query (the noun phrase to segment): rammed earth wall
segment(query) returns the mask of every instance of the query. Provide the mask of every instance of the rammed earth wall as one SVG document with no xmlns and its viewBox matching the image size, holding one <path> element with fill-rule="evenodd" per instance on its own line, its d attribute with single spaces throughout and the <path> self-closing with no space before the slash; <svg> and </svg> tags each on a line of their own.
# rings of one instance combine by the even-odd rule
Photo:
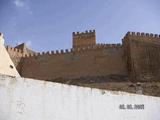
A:
<svg viewBox="0 0 160 120">
<path fill-rule="evenodd" d="M 125 50 L 125 53 L 127 57 L 127 66 L 129 73 L 131 77 L 137 80 L 146 81 L 151 81 L 156 80 L 154 81 L 159 81 L 160 77 L 160 36 L 156 34 L 141 33 L 137 33 L 131 32 L 133 33 L 128 33 L 125 37 L 123 41 L 123 45 Z"/>
<path fill-rule="evenodd" d="M 22 70 L 21 75 L 25 77 L 36 78 L 41 79 L 45 79 L 49 80 L 57 78 L 76 78 L 90 76 L 104 76 L 112 74 L 125 75 L 127 74 L 126 67 L 125 63 L 123 59 L 123 50 L 121 45 L 98 45 L 100 46 L 96 46 L 89 48 L 73 50 L 69 52 L 53 53 L 45 53 L 41 55 L 36 55 L 31 57 L 25 57 L 22 61 Z"/>
<path fill-rule="evenodd" d="M 9 54 L 21 76 L 26 77 L 41 79 L 47 80 L 51 80 L 57 78 L 72 78 L 92 76 L 96 76 L 119 75 L 123 75 L 130 76 L 130 80 L 137 81 L 159 81 L 160 77 L 160 35 L 155 34 L 143 33 L 128 32 L 124 38 L 122 44 L 96 44 L 96 40 L 95 31 L 87 31 L 84 33 L 73 33 L 73 49 L 69 50 L 63 50 L 52 52 L 35 53 L 28 55 L 30 54 L 23 53 L 17 49 L 9 47 L 7 49 Z"/>
</svg>

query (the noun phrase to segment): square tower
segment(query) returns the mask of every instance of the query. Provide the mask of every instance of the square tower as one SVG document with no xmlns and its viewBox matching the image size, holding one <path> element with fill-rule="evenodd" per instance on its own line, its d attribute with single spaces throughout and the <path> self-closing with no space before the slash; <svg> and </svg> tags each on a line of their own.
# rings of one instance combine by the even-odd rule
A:
<svg viewBox="0 0 160 120">
<path fill-rule="evenodd" d="M 81 48 L 93 45 L 96 45 L 96 35 L 95 30 L 88 30 L 90 31 L 86 31 L 85 33 L 81 32 L 83 33 L 76 32 L 78 33 L 73 32 L 73 48 L 77 49 L 75 48 Z"/>
</svg>

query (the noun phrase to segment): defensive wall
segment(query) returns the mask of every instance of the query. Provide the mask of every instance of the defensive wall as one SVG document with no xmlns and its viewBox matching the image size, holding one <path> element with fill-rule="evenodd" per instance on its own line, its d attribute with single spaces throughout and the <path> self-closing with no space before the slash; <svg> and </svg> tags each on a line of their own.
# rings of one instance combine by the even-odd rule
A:
<svg viewBox="0 0 160 120">
<path fill-rule="evenodd" d="M 22 50 L 9 46 L 6 46 L 6 50 L 7 50 L 13 62 L 16 67 L 17 71 L 21 71 L 21 59 L 23 55 L 23 54 Z"/>
<path fill-rule="evenodd" d="M 128 32 L 126 36 L 124 37 L 123 42 L 123 46 L 125 50 L 125 52 L 124 52 L 126 57 L 128 72 L 131 77 L 138 80 L 144 81 L 157 80 L 155 81 L 159 80 L 160 76 L 160 51 L 160 35 L 150 33 L 144 33 L 136 32 L 138 33 L 132 32 Z"/>
<path fill-rule="evenodd" d="M 23 51 L 21 51 L 25 48 L 17 49 L 20 47 L 11 48 L 13 47 L 6 47 L 9 54 L 13 61 L 14 61 L 15 65 L 21 76 L 26 77 L 40 79 L 51 80 L 57 78 L 75 78 L 91 76 L 105 76 L 113 74 L 120 75 L 127 75 L 127 71 L 123 55 L 123 51 L 122 46 L 121 44 L 98 44 L 96 43 L 96 39 L 95 30 L 91 30 L 84 33 L 77 32 L 72 34 L 73 36 L 73 47 L 72 49 L 62 50 L 58 50 L 49 52 L 35 53 L 37 52 L 29 53 L 29 54 Z"/>
<path fill-rule="evenodd" d="M 20 51 L 16 48 L 8 47 L 7 49 L 19 72 L 21 76 L 26 77 L 39 79 L 50 80 L 57 78 L 75 78 L 91 76 L 99 76 L 116 75 L 120 75 L 129 76 L 131 80 L 136 81 L 134 80 L 143 81 L 151 81 L 155 80 L 156 82 L 160 78 L 159 74 L 160 70 L 159 64 L 160 59 L 160 55 L 159 51 L 160 47 L 160 35 L 154 34 L 136 32 L 128 32 L 123 39 L 121 44 L 97 44 L 96 39 L 95 30 L 91 31 L 87 31 L 84 33 L 73 33 L 73 48 L 69 50 L 61 50 L 46 52 L 39 53 L 33 52 L 27 53 L 23 51 Z"/>
<path fill-rule="evenodd" d="M 112 91 L 96 89 L 75 86 L 50 82 L 24 78 L 16 78 L 5 76 L 0 75 L 0 118 L 2 120 L 107 120 L 160 120 L 160 97 L 155 97 L 140 95 L 117 91 Z"/>
<path fill-rule="evenodd" d="M 6 50 L 7 50 L 10 56 L 10 57 L 12 60 L 16 68 L 21 75 L 21 72 L 19 71 L 22 71 L 22 66 L 21 68 L 22 64 L 22 59 L 23 57 L 35 54 L 37 53 L 33 51 L 28 48 L 25 44 L 26 43 L 23 43 L 15 47 L 13 47 L 8 45 L 6 46 Z"/>
<path fill-rule="evenodd" d="M 58 51 L 54 52 L 52 50 L 51 54 L 50 52 L 28 56 L 22 59 L 22 69 L 21 74 L 23 77 L 36 78 L 40 79 L 51 80 L 57 78 L 75 78 L 91 76 L 106 76 L 112 74 L 123 75 L 127 75 L 127 73 L 124 60 L 123 59 L 123 50 L 121 45 L 119 44 L 115 44 L 111 45 L 98 45 L 86 47 L 85 48 L 66 50 L 65 53 L 62 49 L 59 53 Z"/>
</svg>

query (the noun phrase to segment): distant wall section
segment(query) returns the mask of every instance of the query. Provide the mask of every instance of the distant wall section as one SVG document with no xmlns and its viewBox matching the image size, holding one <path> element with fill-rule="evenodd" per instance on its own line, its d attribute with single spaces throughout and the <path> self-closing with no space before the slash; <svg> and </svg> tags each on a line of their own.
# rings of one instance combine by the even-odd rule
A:
<svg viewBox="0 0 160 120">
<path fill-rule="evenodd" d="M 15 66 L 19 73 L 20 73 L 21 69 L 21 59 L 23 55 L 23 52 L 19 49 L 9 46 L 6 46 L 6 49 L 8 53 L 10 56 L 10 57 L 12 60 Z"/>
<path fill-rule="evenodd" d="M 22 71 L 21 75 L 24 77 L 28 77 L 33 78 L 51 80 L 57 78 L 76 78 L 90 76 L 104 76 L 114 74 L 122 75 L 126 75 L 127 72 L 125 63 L 123 59 L 123 50 L 121 45 L 119 44 L 114 44 L 112 45 L 97 45 L 75 50 L 71 49 L 69 52 L 68 50 L 64 51 L 62 49 L 59 53 L 58 51 L 49 53 L 50 52 L 40 54 L 38 55 L 26 57 L 22 60 Z"/>
<path fill-rule="evenodd" d="M 22 60 L 22 56 L 23 57 L 27 55 L 32 55 L 37 53 L 33 51 L 28 48 L 25 44 L 26 43 L 23 43 L 15 47 L 7 46 L 6 45 L 6 49 L 16 68 L 21 75 L 21 68 L 22 68 L 21 66 L 22 62 L 21 64 Z"/>
<path fill-rule="evenodd" d="M 148 81 L 159 80 L 160 76 L 160 51 L 160 36 L 155 34 L 143 33 L 139 33 L 131 32 L 133 33 L 128 32 L 123 41 L 124 51 L 125 49 L 125 54 L 127 61 L 127 66 L 129 74 L 132 79 L 135 79 L 141 81 Z"/>
</svg>

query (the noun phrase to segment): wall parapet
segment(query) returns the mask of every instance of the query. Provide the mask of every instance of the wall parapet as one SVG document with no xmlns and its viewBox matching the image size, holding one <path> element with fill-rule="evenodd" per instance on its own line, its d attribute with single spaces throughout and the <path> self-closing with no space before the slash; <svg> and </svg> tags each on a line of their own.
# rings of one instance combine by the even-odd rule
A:
<svg viewBox="0 0 160 120">
<path fill-rule="evenodd" d="M 73 34 L 73 37 L 83 37 L 91 35 L 91 36 L 94 35 L 95 35 L 95 30 L 91 30 L 87 31 L 87 30 L 84 32 L 75 32 L 71 33 Z"/>
<path fill-rule="evenodd" d="M 106 49 L 111 49 L 109 48 L 118 49 L 122 47 L 122 44 L 95 44 L 97 45 L 92 45 L 78 48 L 64 49 L 66 50 L 60 49 L 62 50 L 49 51 L 36 53 L 23 55 L 23 58 L 36 57 L 41 56 L 45 56 L 50 55 L 48 56 L 53 55 L 60 55 L 69 54 L 76 53 L 80 52 L 80 53 L 91 50 Z"/>
<path fill-rule="evenodd" d="M 147 38 L 156 39 L 154 38 L 160 39 L 160 34 L 147 33 L 141 32 L 126 32 L 128 33 L 124 36 L 123 40 L 127 38 L 128 37 L 138 37 Z"/>
<path fill-rule="evenodd" d="M 22 50 L 12 47 L 7 45 L 6 48 L 7 51 L 15 52 L 23 54 L 21 53 L 23 53 Z"/>
<path fill-rule="evenodd" d="M 127 35 L 134 36 L 138 36 L 147 37 L 160 38 L 160 35 L 158 34 L 149 33 L 139 32 L 127 32 Z"/>
</svg>

